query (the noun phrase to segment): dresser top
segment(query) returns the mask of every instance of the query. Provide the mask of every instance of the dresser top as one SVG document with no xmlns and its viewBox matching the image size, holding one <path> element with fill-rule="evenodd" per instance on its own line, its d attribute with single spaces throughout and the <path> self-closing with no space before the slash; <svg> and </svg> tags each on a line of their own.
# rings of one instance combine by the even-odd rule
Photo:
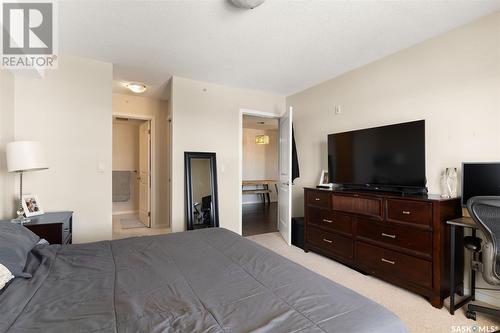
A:
<svg viewBox="0 0 500 333">
<path fill-rule="evenodd" d="M 345 189 L 335 188 L 331 189 L 310 187 L 304 187 L 304 190 L 308 190 L 321 191 L 328 192 L 336 194 L 353 194 L 366 196 L 379 197 L 391 198 L 404 199 L 409 199 L 431 201 L 450 201 L 459 200 L 459 197 L 451 198 L 444 198 L 439 195 L 435 194 L 405 194 L 393 192 L 388 192 L 365 190 L 359 190 Z"/>
<path fill-rule="evenodd" d="M 64 211 L 62 212 L 51 212 L 36 216 L 34 216 L 30 217 L 30 222 L 24 224 L 25 226 L 30 225 L 45 224 L 62 223 L 68 220 L 72 217 L 73 212 L 69 211 Z"/>
</svg>

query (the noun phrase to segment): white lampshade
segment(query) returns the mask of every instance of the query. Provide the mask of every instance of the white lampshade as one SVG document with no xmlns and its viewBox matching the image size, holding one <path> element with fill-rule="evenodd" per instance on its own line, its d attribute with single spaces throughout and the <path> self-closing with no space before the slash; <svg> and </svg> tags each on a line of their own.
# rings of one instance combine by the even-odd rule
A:
<svg viewBox="0 0 500 333">
<path fill-rule="evenodd" d="M 30 141 L 16 141 L 7 144 L 6 148 L 7 166 L 8 172 L 18 172 L 42 170 L 48 168 L 43 148 L 40 142 Z"/>
</svg>

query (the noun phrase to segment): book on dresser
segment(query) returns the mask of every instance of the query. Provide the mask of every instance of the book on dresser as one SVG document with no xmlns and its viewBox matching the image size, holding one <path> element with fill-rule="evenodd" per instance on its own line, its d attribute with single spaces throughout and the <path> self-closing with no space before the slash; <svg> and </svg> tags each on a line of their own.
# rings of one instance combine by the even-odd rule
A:
<svg viewBox="0 0 500 333">
<path fill-rule="evenodd" d="M 446 220 L 461 216 L 460 198 L 444 199 L 438 196 L 424 195 L 405 196 L 396 194 L 375 192 L 334 189 L 329 190 L 313 188 L 305 188 L 304 198 L 305 204 L 305 251 L 312 251 L 329 257 L 364 273 L 372 275 L 426 297 L 434 307 L 442 308 L 444 299 L 449 295 L 449 275 L 450 233 Z M 463 269 L 457 269 L 455 281 L 462 281 Z M 463 256 L 463 249 L 457 243 L 457 252 Z M 457 284 L 457 290 L 463 290 L 463 285 Z"/>
</svg>

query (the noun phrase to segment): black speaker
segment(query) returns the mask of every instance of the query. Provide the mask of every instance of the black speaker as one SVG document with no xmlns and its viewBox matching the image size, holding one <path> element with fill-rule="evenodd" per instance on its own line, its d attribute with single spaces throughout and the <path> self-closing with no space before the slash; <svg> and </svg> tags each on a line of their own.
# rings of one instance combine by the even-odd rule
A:
<svg viewBox="0 0 500 333">
<path fill-rule="evenodd" d="M 292 220 L 292 241 L 291 239 L 292 244 L 298 247 L 303 249 L 304 247 L 304 217 L 293 217 Z"/>
</svg>

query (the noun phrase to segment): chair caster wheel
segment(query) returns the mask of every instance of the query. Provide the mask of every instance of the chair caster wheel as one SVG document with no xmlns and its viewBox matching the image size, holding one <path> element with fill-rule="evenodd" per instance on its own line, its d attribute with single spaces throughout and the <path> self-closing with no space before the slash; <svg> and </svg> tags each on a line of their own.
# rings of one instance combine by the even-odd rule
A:
<svg viewBox="0 0 500 333">
<path fill-rule="evenodd" d="M 476 319 L 476 313 L 472 311 L 466 311 L 465 316 L 467 317 L 465 318 L 471 319 L 475 321 Z"/>
</svg>

